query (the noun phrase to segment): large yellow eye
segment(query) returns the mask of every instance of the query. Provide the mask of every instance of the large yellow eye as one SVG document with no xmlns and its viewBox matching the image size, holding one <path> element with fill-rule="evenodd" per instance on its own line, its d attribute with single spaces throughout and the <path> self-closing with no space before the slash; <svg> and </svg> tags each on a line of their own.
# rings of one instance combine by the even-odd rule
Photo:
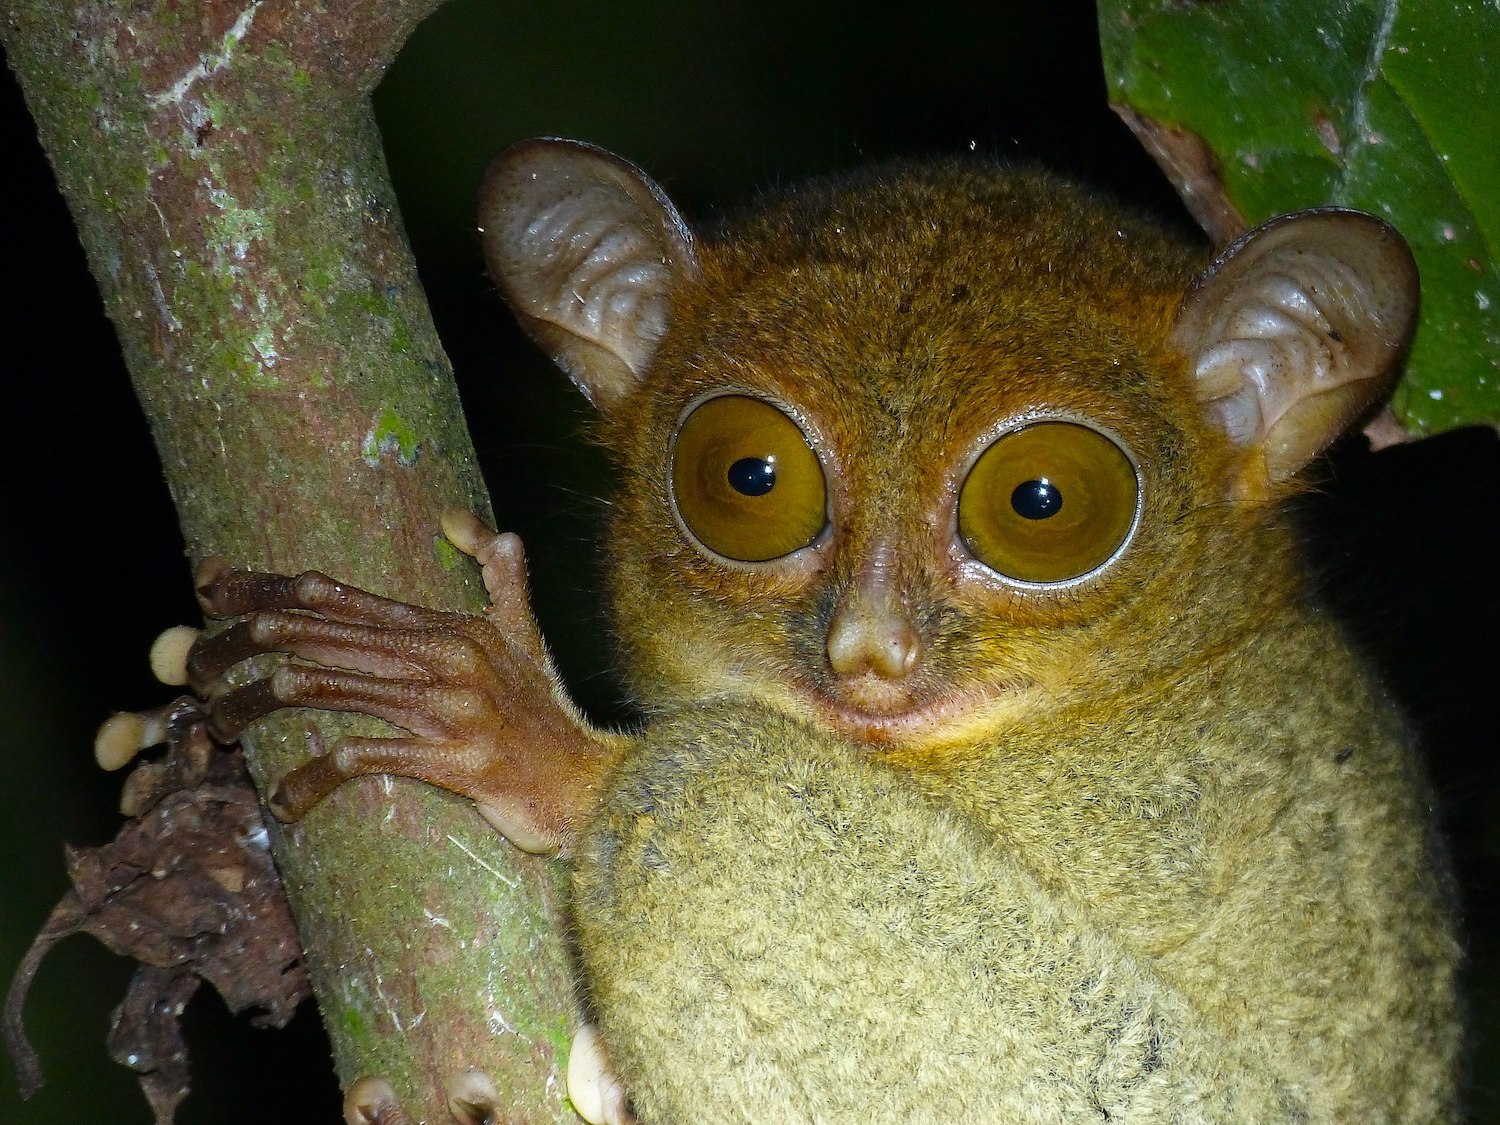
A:
<svg viewBox="0 0 1500 1125">
<path fill-rule="evenodd" d="M 958 507 L 958 527 L 964 542 L 981 562 L 1005 577 L 1028 583 L 1062 583 L 1087 575 L 1107 562 L 1122 546 L 1135 524 L 1140 485 L 1132 462 L 1117 442 L 1090 427 L 1060 420 L 1033 424 L 1000 436 L 980 456 L 962 487 Z"/>
<path fill-rule="evenodd" d="M 672 483 L 677 510 L 689 531 L 709 550 L 730 559 L 753 562 L 773 560 L 810 544 L 826 522 L 826 487 L 819 460 L 798 425 L 778 409 L 759 399 L 729 394 L 704 401 L 685 419 L 676 437 L 672 458 Z"/>
</svg>

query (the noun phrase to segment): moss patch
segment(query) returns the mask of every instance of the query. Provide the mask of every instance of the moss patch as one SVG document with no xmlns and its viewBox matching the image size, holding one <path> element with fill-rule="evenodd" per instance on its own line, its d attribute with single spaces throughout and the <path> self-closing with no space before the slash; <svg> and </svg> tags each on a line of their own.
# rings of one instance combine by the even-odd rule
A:
<svg viewBox="0 0 1500 1125">
<path fill-rule="evenodd" d="M 413 428 L 392 408 L 386 408 L 381 413 L 375 425 L 367 434 L 361 449 L 361 457 L 372 467 L 377 465 L 381 457 L 394 453 L 398 464 L 408 468 L 415 463 L 420 453 L 420 443 Z"/>
</svg>

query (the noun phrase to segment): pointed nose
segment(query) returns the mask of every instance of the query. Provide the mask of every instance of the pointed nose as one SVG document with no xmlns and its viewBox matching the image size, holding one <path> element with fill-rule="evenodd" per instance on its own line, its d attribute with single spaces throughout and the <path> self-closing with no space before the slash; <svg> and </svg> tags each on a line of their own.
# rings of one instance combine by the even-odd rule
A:
<svg viewBox="0 0 1500 1125">
<path fill-rule="evenodd" d="M 906 601 L 895 587 L 888 547 L 876 551 L 860 580 L 846 592 L 830 623 L 826 646 L 830 665 L 837 676 L 849 678 L 871 673 L 883 680 L 898 681 L 909 677 L 919 664 L 922 653 L 922 642 Z"/>
<path fill-rule="evenodd" d="M 840 676 L 851 677 L 870 672 L 885 680 L 900 680 L 910 675 L 916 667 L 921 655 L 920 637 L 902 608 L 876 602 L 856 595 L 846 599 L 830 624 L 827 645 L 828 658 L 833 669 Z"/>
</svg>

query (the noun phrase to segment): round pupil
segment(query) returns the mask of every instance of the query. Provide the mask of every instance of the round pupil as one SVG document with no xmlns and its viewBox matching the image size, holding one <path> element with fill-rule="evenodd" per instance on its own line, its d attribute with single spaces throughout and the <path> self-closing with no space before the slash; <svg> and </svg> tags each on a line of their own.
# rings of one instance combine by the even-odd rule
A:
<svg viewBox="0 0 1500 1125">
<path fill-rule="evenodd" d="M 1024 518 L 1032 520 L 1041 520 L 1053 516 L 1061 509 L 1063 502 L 1061 491 L 1047 479 L 1025 480 L 1015 488 L 1011 497 L 1011 504 L 1015 512 Z"/>
<path fill-rule="evenodd" d="M 776 484 L 776 473 L 773 461 L 759 458 L 741 458 L 729 467 L 727 475 L 730 485 L 738 492 L 746 496 L 755 497 L 767 495 Z"/>
</svg>

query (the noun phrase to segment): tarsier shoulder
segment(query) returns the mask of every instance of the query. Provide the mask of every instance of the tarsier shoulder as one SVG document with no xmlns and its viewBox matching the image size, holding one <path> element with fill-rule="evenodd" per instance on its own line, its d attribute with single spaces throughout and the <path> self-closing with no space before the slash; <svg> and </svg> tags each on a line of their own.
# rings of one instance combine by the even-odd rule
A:
<svg viewBox="0 0 1500 1125">
<path fill-rule="evenodd" d="M 389 769 L 467 792 L 507 834 L 571 856 L 576 930 L 592 1019 L 638 1116 L 649 1121 L 1442 1121 L 1454 1115 L 1454 945 L 1427 808 L 1401 721 L 1336 630 L 1308 603 L 1282 501 L 1306 463 L 1385 394 L 1412 327 L 1416 272 L 1401 237 L 1373 217 L 1335 209 L 1284 217 L 1255 230 L 1215 259 L 1049 175 L 976 163 L 890 165 L 786 192 L 720 232 L 692 232 L 657 185 L 622 159 L 576 142 L 527 141 L 496 159 L 481 191 L 481 226 L 490 269 L 519 320 L 599 410 L 598 436 L 621 466 L 605 552 L 623 676 L 648 719 L 628 737 L 594 732 L 570 706 L 526 610 L 518 547 L 468 526 L 454 533 L 487 563 L 500 637 L 462 640 L 518 664 L 488 698 L 540 714 L 525 748 L 485 734 L 481 767 L 452 766 L 472 735 L 451 725 L 309 776 L 309 802 L 348 775 Z M 294 701 L 366 710 L 337 686 Z M 412 730 L 414 710 L 377 711 Z"/>
</svg>

